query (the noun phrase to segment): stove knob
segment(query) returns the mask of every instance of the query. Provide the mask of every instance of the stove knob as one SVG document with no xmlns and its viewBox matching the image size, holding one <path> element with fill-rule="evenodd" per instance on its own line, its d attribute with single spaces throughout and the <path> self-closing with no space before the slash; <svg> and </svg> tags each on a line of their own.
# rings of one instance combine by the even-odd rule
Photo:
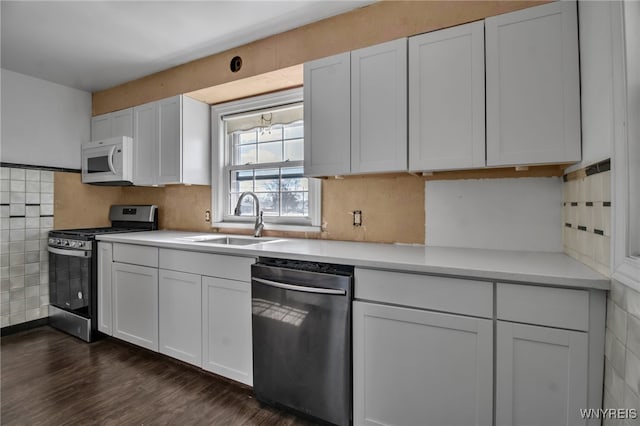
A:
<svg viewBox="0 0 640 426">
<path fill-rule="evenodd" d="M 69 245 L 72 247 L 76 247 L 77 243 L 76 241 L 71 241 Z"/>
<path fill-rule="evenodd" d="M 77 247 L 80 248 L 84 248 L 85 246 L 85 242 L 83 241 L 78 241 L 77 243 Z"/>
<path fill-rule="evenodd" d="M 69 246 L 70 244 L 69 240 L 64 240 L 63 245 L 65 246 Z"/>
<path fill-rule="evenodd" d="M 53 238 L 49 238 L 48 243 L 51 244 L 55 244 L 55 239 Z"/>
<path fill-rule="evenodd" d="M 55 243 L 57 244 L 55 245 L 61 245 L 62 243 L 63 242 L 59 239 L 56 239 Z"/>
</svg>

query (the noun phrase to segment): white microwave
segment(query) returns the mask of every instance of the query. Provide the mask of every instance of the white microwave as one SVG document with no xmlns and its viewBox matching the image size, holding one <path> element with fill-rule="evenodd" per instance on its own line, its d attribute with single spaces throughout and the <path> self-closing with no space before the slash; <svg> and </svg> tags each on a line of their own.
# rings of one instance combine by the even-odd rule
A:
<svg viewBox="0 0 640 426">
<path fill-rule="evenodd" d="M 131 137 L 122 136 L 113 138 L 89 142 L 82 144 L 82 165 L 81 169 L 82 175 L 82 182 L 87 183 L 101 185 L 116 185 L 121 186 L 133 184 L 133 141 Z"/>
</svg>

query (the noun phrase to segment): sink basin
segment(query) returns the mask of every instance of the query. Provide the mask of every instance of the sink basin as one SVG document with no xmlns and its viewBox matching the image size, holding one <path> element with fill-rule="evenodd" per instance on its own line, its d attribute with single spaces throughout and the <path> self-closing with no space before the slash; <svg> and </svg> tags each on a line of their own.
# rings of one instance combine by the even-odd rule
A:
<svg viewBox="0 0 640 426">
<path fill-rule="evenodd" d="M 237 246 L 241 246 L 250 245 L 274 241 L 278 240 L 274 238 L 254 237 L 240 237 L 205 235 L 201 235 L 203 236 L 186 237 L 180 239 L 192 242 L 214 244 Z"/>
</svg>

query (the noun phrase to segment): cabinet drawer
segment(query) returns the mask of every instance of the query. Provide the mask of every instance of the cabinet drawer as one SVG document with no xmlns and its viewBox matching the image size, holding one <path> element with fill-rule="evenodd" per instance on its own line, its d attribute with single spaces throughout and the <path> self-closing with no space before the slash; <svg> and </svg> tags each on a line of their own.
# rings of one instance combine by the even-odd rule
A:
<svg viewBox="0 0 640 426">
<path fill-rule="evenodd" d="M 160 249 L 160 268 L 197 274 L 234 280 L 249 282 L 251 278 L 251 274 L 250 265 L 255 263 L 255 259 L 251 258 L 225 255 L 193 252 L 189 251 L 166 249 Z"/>
<path fill-rule="evenodd" d="M 588 291 L 522 285 L 506 284 L 498 283 L 497 288 L 497 319 L 569 329 L 588 331 L 589 313 L 589 295 Z"/>
<path fill-rule="evenodd" d="M 435 276 L 381 271 L 356 268 L 355 273 L 355 298 L 359 299 L 448 312 L 491 318 L 493 314 L 493 284 L 489 282 L 439 277 Z"/>
<path fill-rule="evenodd" d="M 114 262 L 134 264 L 158 268 L 158 248 L 152 247 L 129 244 L 113 243 L 113 258 Z"/>
</svg>

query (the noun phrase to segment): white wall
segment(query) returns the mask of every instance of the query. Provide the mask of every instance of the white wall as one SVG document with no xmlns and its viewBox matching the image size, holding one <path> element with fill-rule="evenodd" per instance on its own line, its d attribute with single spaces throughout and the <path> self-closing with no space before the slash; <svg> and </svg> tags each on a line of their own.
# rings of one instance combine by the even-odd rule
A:
<svg viewBox="0 0 640 426">
<path fill-rule="evenodd" d="M 612 31 L 611 18 L 613 3 L 608 1 L 580 1 L 578 6 L 579 14 L 579 36 L 581 79 L 582 146 L 582 162 L 570 167 L 568 171 L 577 170 L 611 157 L 612 151 L 614 131 L 613 122 L 613 82 Z"/>
<path fill-rule="evenodd" d="M 1 87 L 1 134 L 0 157 L 2 162 L 76 169 L 80 169 L 80 144 L 90 140 L 91 94 L 89 93 L 3 69 L 0 73 Z"/>
<path fill-rule="evenodd" d="M 430 246 L 462 247 L 510 250 L 562 252 L 561 210 L 562 200 L 562 183 L 560 178 L 515 178 L 510 179 L 457 180 L 447 181 L 426 181 L 426 244 Z"/>
</svg>

